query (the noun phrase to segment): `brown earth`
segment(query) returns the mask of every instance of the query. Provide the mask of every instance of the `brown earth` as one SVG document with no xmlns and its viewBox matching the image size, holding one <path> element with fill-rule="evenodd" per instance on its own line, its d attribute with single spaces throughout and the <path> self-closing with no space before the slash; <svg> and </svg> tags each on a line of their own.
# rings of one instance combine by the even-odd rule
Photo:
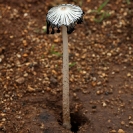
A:
<svg viewBox="0 0 133 133">
<path fill-rule="evenodd" d="M 98 8 L 104 0 L 95 1 L 91 0 L 83 1 L 65 1 L 65 3 L 72 3 L 80 6 L 85 12 L 84 19 L 84 23 L 76 26 L 76 30 L 71 34 L 69 36 L 70 62 L 70 97 L 72 129 L 68 131 L 62 127 L 62 55 L 62 45 L 61 34 L 47 35 L 46 32 L 46 15 L 49 9 L 54 6 L 63 3 L 61 0 L 53 2 L 46 0 L 0 0 L 0 133 L 65 133 L 69 132 L 80 133 L 133 133 L 133 4 L 132 0 L 129 5 L 127 0 L 122 0 L 110 1 L 103 10 L 105 12 L 109 12 L 110 16 L 104 19 L 100 22 L 95 22 L 94 18 L 100 19 L 100 15 L 90 12 L 93 10 Z"/>
</svg>

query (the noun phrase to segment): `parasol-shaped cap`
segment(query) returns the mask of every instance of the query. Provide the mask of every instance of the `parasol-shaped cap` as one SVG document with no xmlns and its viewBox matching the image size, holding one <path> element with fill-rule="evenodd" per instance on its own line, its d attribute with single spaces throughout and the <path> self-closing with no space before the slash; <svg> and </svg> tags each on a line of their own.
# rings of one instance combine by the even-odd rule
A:
<svg viewBox="0 0 133 133">
<path fill-rule="evenodd" d="M 49 34 L 49 28 L 51 25 L 52 30 L 51 34 L 54 34 L 55 31 L 54 30 L 55 27 L 57 27 L 57 32 L 60 32 L 60 29 L 59 28 L 63 25 L 65 25 L 67 28 L 67 33 L 70 34 L 73 32 L 74 28 L 76 23 L 79 24 L 83 22 L 83 16 L 84 12 L 82 10 L 79 6 L 77 6 L 70 4 L 61 4 L 63 5 L 59 5 L 55 7 L 54 7 L 49 10 L 46 18 L 47 22 L 47 34 Z"/>
</svg>

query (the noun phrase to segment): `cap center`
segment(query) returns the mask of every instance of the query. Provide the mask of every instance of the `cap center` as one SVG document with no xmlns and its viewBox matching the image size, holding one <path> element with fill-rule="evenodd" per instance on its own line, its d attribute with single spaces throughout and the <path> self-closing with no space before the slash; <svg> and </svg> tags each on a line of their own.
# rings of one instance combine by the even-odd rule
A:
<svg viewBox="0 0 133 133">
<path fill-rule="evenodd" d="M 67 8 L 65 7 L 61 7 L 61 10 L 65 10 Z"/>
</svg>

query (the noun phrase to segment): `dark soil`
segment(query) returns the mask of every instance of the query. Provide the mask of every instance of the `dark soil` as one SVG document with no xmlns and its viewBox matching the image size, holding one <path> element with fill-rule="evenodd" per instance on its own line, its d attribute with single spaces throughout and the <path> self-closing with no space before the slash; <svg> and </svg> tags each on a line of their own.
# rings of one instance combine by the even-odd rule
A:
<svg viewBox="0 0 133 133">
<path fill-rule="evenodd" d="M 95 0 L 72 1 L 65 1 L 64 3 L 72 3 L 80 6 L 85 12 L 83 24 L 77 25 L 75 31 L 69 35 L 70 63 L 70 99 L 71 121 L 72 127 L 71 131 L 64 129 L 62 125 L 62 46 L 61 33 L 52 35 L 46 35 L 46 15 L 49 9 L 54 6 L 63 3 L 61 0 L 57 0 L 53 2 L 46 0 L 0 0 L 0 133 L 72 133 L 70 132 L 78 133 L 133 133 L 133 4 L 132 0 L 129 5 L 127 0 L 119 0 L 109 1 L 107 5 L 103 8 L 102 12 L 109 12 L 110 16 L 106 17 L 100 22 L 96 22 L 95 19 L 100 19 L 101 15 L 91 11 L 98 8 L 105 0 L 93 1 Z"/>
</svg>

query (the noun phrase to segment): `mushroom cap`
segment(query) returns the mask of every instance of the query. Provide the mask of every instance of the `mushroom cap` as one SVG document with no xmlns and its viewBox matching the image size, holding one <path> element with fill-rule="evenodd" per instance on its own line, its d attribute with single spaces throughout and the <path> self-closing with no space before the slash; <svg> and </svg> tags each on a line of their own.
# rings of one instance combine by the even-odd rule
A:
<svg viewBox="0 0 133 133">
<path fill-rule="evenodd" d="M 68 33 L 74 30 L 75 23 L 77 22 L 78 24 L 82 22 L 83 18 L 83 15 L 84 13 L 80 7 L 75 5 L 69 4 L 62 4 L 57 6 L 56 6 L 52 8 L 49 10 L 46 18 L 48 25 L 49 26 L 53 27 L 52 28 L 56 27 L 58 28 L 62 26 L 63 25 L 67 26 L 68 30 Z"/>
</svg>

